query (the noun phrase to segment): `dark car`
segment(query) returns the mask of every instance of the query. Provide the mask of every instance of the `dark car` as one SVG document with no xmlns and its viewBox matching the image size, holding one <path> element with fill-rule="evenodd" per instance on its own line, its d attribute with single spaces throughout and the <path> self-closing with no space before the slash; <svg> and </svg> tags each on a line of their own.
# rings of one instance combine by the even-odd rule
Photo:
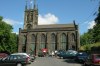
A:
<svg viewBox="0 0 100 66">
<path fill-rule="evenodd" d="M 75 58 L 78 52 L 74 50 L 67 50 L 66 52 L 66 56 L 65 54 L 64 58 L 73 59 Z"/>
<path fill-rule="evenodd" d="M 100 66 L 100 54 L 92 54 L 91 55 L 90 54 L 84 63 L 84 66 Z"/>
<path fill-rule="evenodd" d="M 28 58 L 24 55 L 10 55 L 5 58 L 2 58 L 0 61 L 0 66 L 24 66 L 28 64 Z"/>
<path fill-rule="evenodd" d="M 66 51 L 62 50 L 60 50 L 57 52 L 57 56 L 60 58 L 64 58 L 66 54 Z"/>
<path fill-rule="evenodd" d="M 64 59 L 69 58 L 67 59 L 72 59 L 76 56 L 77 52 L 78 51 L 72 50 L 66 50 L 68 51 L 61 50 L 63 51 L 60 50 L 57 54 L 57 56 Z"/>
<path fill-rule="evenodd" d="M 30 62 L 33 61 L 33 57 L 30 56 L 30 54 L 24 53 L 14 53 L 11 55 L 25 55 L 28 59 L 28 63 L 32 63 Z"/>
<path fill-rule="evenodd" d="M 84 63 L 88 56 L 89 55 L 85 52 L 78 52 L 75 58 L 75 61 L 79 62 Z"/>
<path fill-rule="evenodd" d="M 44 55 L 42 51 L 39 51 L 38 56 L 39 57 L 44 57 Z"/>
</svg>

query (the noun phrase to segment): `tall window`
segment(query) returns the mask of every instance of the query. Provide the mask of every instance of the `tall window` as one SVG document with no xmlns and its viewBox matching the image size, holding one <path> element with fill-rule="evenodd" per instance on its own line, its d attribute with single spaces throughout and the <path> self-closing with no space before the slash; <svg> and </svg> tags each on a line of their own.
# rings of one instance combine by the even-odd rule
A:
<svg viewBox="0 0 100 66">
<path fill-rule="evenodd" d="M 26 52 L 26 37 L 25 34 L 22 38 L 22 52 Z"/>
<path fill-rule="evenodd" d="M 30 48 L 32 55 L 35 51 L 35 47 L 36 43 L 35 42 L 36 38 L 34 34 L 31 36 L 31 43 Z"/>
<path fill-rule="evenodd" d="M 46 42 L 45 44 L 46 38 L 44 34 L 41 35 L 40 44 L 40 49 L 41 49 L 45 48 Z"/>
<path fill-rule="evenodd" d="M 31 36 L 31 42 L 34 43 L 35 43 L 35 39 L 36 41 L 35 37 L 36 38 L 34 34 Z"/>
<path fill-rule="evenodd" d="M 61 49 L 66 50 L 67 48 L 67 39 L 66 34 L 63 33 L 61 36 L 61 42 L 60 47 Z"/>
<path fill-rule="evenodd" d="M 75 50 L 75 34 L 73 32 L 71 35 L 71 42 L 72 44 L 71 49 Z"/>
<path fill-rule="evenodd" d="M 55 34 L 51 34 L 51 50 L 53 50 L 53 51 L 57 49 L 55 49 L 56 47 L 56 38 Z"/>
<path fill-rule="evenodd" d="M 22 44 L 25 44 L 26 42 L 26 36 L 23 36 L 22 39 Z"/>
</svg>

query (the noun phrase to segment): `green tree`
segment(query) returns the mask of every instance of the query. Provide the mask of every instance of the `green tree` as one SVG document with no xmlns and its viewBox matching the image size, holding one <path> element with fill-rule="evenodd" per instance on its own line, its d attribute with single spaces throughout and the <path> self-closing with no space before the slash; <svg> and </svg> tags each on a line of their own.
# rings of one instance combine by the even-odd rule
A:
<svg viewBox="0 0 100 66">
<path fill-rule="evenodd" d="M 95 41 L 96 42 L 100 42 L 100 6 L 99 6 L 97 18 L 96 16 L 95 21 L 96 25 L 93 27 L 93 37 Z"/>
<path fill-rule="evenodd" d="M 81 46 L 82 45 L 91 44 L 91 37 L 92 37 L 90 33 L 89 35 L 88 31 L 86 34 L 85 32 L 82 36 L 81 34 L 80 41 Z"/>
<path fill-rule="evenodd" d="M 5 22 L 3 21 L 3 17 L 0 16 L 0 51 L 9 51 L 10 53 L 18 51 L 17 50 L 17 35 L 13 33 L 12 32 L 13 27 Z"/>
<path fill-rule="evenodd" d="M 90 44 L 98 42 L 100 42 L 100 7 L 99 5 L 98 14 L 94 21 L 95 21 L 95 25 L 94 25 L 93 29 L 88 29 L 88 32 L 83 34 L 82 36 L 81 34 L 81 40 L 80 38 L 81 42 L 81 45 L 88 44 L 86 43 Z"/>
</svg>

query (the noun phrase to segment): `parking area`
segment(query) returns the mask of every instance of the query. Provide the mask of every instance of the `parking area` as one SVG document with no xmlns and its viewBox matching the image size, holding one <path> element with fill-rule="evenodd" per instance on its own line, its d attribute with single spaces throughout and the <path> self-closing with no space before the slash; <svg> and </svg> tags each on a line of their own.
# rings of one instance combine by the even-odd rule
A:
<svg viewBox="0 0 100 66">
<path fill-rule="evenodd" d="M 59 59 L 55 57 L 37 57 L 36 60 L 29 65 L 27 66 L 82 66 L 82 64 L 77 63 L 73 60 L 69 59 Z"/>
</svg>

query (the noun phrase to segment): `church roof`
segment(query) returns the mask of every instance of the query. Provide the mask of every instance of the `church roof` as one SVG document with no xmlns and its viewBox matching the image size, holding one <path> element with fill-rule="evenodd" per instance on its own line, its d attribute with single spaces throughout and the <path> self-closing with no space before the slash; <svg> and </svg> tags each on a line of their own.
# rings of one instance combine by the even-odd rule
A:
<svg viewBox="0 0 100 66">
<path fill-rule="evenodd" d="M 65 28 L 68 27 L 66 28 L 71 27 L 75 27 L 75 25 L 73 24 L 52 24 L 48 25 L 37 25 L 36 28 Z"/>
</svg>

